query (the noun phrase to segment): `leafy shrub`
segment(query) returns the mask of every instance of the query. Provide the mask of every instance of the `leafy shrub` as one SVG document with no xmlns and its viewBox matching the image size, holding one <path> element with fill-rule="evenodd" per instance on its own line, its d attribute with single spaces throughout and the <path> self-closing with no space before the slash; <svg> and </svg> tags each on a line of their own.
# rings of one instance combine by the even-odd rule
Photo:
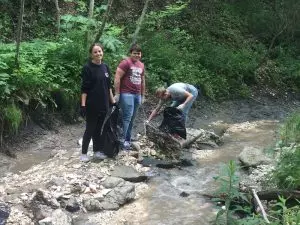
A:
<svg viewBox="0 0 300 225">
<path fill-rule="evenodd" d="M 3 120 L 5 124 L 6 122 L 9 132 L 12 133 L 17 133 L 21 124 L 22 120 L 22 111 L 14 104 L 13 104 L 6 106 L 3 110 Z"/>
<path fill-rule="evenodd" d="M 281 72 L 280 68 L 275 64 L 277 63 L 271 60 L 267 60 L 267 61 L 255 70 L 255 79 L 258 84 L 262 86 L 279 87 L 282 85 L 281 78 Z"/>
<path fill-rule="evenodd" d="M 241 211 L 247 214 L 251 213 L 250 212 L 250 208 L 246 206 L 242 207 L 238 205 L 242 202 L 249 204 L 246 194 L 239 191 L 239 178 L 236 173 L 239 168 L 234 160 L 230 160 L 228 164 L 222 167 L 220 171 L 220 175 L 213 178 L 218 182 L 219 188 L 215 195 L 220 197 L 212 199 L 217 202 L 223 202 L 225 203 L 224 207 L 220 208 L 217 214 L 216 220 L 216 224 L 220 225 L 227 224 L 238 224 L 234 215 L 235 212 Z"/>
<path fill-rule="evenodd" d="M 72 123 L 77 121 L 79 113 L 78 114 L 79 100 L 80 102 L 79 94 L 70 93 L 68 90 L 59 90 L 52 93 L 53 98 L 57 106 L 57 111 L 60 112 L 63 120 L 69 123 Z"/>
<path fill-rule="evenodd" d="M 295 113 L 287 119 L 284 125 L 281 130 L 281 140 L 285 146 L 286 146 L 292 143 L 300 143 L 300 113 Z"/>
<path fill-rule="evenodd" d="M 299 146 L 300 140 L 300 114 L 296 113 L 287 119 L 284 125 L 281 130 L 281 139 L 279 143 L 280 148 L 280 156 L 276 166 L 272 174 L 272 179 L 279 187 L 284 188 L 289 188 L 291 189 L 300 187 L 300 144 Z"/>
<path fill-rule="evenodd" d="M 273 174 L 272 178 L 278 186 L 278 187 L 282 188 L 295 189 L 300 187 L 300 166 L 299 168 L 300 162 L 300 146 L 294 147 L 296 146 L 289 148 L 283 148 L 278 162 L 274 170 L 272 176 Z"/>
</svg>

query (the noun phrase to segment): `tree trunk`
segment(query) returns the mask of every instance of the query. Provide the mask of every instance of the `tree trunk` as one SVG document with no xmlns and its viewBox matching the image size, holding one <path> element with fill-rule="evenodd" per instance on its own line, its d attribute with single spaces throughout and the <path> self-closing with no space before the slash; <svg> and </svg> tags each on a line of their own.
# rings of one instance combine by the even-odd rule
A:
<svg viewBox="0 0 300 225">
<path fill-rule="evenodd" d="M 20 0 L 20 12 L 18 22 L 17 32 L 16 43 L 16 47 L 15 64 L 16 68 L 19 68 L 19 56 L 20 46 L 22 35 L 22 28 L 24 12 L 24 8 L 25 0 Z"/>
<path fill-rule="evenodd" d="M 107 7 L 107 9 L 104 15 L 102 23 L 98 33 L 97 34 L 95 38 L 94 42 L 98 42 L 100 39 L 103 33 L 106 23 L 108 19 L 109 15 L 113 2 L 113 0 L 108 0 Z"/>
<path fill-rule="evenodd" d="M 57 36 L 59 35 L 60 31 L 60 10 L 58 0 L 54 0 L 56 11 L 56 20 L 57 32 Z"/>
<path fill-rule="evenodd" d="M 274 35 L 269 46 L 268 50 L 270 51 L 274 46 L 276 40 L 287 28 L 288 24 L 286 22 L 281 29 Z"/>
<path fill-rule="evenodd" d="M 142 24 L 143 21 L 148 7 L 148 2 L 149 4 L 150 0 L 146 0 L 141 14 L 138 20 L 136 29 L 134 33 L 132 38 L 132 42 L 133 44 L 136 43 L 137 39 L 137 37 L 141 28 Z"/>
<path fill-rule="evenodd" d="M 89 9 L 88 18 L 91 19 L 93 18 L 94 12 L 94 0 L 90 0 Z M 88 50 L 90 43 L 90 34 L 89 29 L 87 29 L 86 34 L 86 43 L 85 43 Z"/>
</svg>

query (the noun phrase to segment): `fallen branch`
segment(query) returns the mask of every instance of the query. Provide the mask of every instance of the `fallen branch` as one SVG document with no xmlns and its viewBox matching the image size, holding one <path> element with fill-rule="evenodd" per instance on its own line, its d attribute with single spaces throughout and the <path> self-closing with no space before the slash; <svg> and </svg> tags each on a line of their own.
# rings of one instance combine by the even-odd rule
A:
<svg viewBox="0 0 300 225">
<path fill-rule="evenodd" d="M 269 191 L 263 191 L 257 192 L 257 194 L 260 199 L 269 201 L 272 200 L 278 200 L 278 196 L 282 196 L 287 199 L 287 198 L 292 199 L 300 199 L 300 191 L 298 190 L 273 190 Z"/>
<path fill-rule="evenodd" d="M 267 215 L 259 198 L 257 194 L 256 193 L 255 189 L 251 189 L 252 193 L 254 197 L 254 199 L 256 203 L 259 207 L 261 211 L 263 217 L 266 222 L 266 223 L 270 224 L 270 222 L 267 217 Z"/>
<path fill-rule="evenodd" d="M 146 134 L 149 139 L 153 142 L 158 144 L 158 145 L 164 149 L 166 149 L 181 150 L 182 148 L 186 148 L 193 143 L 198 139 L 203 136 L 205 136 L 205 133 L 202 132 L 197 135 L 196 136 L 191 138 L 192 139 L 185 140 L 181 138 L 179 139 L 174 138 L 173 136 L 167 133 L 161 131 L 157 128 L 148 124 L 146 126 Z"/>
<path fill-rule="evenodd" d="M 151 141 L 155 143 L 164 151 L 172 151 L 172 152 L 176 151 L 180 151 L 182 148 L 182 146 L 179 140 L 178 140 L 171 135 L 167 133 L 165 133 L 161 131 L 157 128 L 149 124 L 146 124 L 146 132 L 147 138 Z"/>
</svg>

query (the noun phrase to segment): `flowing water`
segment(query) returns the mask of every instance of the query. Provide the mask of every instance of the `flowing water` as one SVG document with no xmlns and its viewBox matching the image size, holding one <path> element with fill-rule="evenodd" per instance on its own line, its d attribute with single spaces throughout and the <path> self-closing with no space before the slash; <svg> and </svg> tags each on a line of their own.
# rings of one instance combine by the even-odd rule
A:
<svg viewBox="0 0 300 225">
<path fill-rule="evenodd" d="M 192 162 L 193 166 L 169 169 L 152 168 L 154 176 L 149 180 L 150 189 L 137 200 L 132 203 L 121 208 L 117 213 L 111 224 L 135 225 L 206 225 L 213 221 L 216 215 L 217 210 L 214 206 L 203 194 L 212 194 L 218 188 L 213 178 L 218 175 L 220 171 L 229 160 L 237 160 L 237 156 L 245 147 L 268 148 L 275 143 L 279 124 L 279 120 L 285 119 L 289 111 L 293 111 L 295 107 L 299 107 L 299 102 L 294 106 L 287 109 L 282 105 L 273 106 L 265 105 L 246 105 L 234 104 L 219 106 L 220 111 L 213 115 L 210 108 L 205 108 L 208 110 L 195 113 L 195 115 L 201 115 L 192 117 L 189 126 L 195 128 L 200 127 L 203 129 L 214 131 L 218 134 L 222 135 L 222 144 L 218 147 L 213 148 L 208 146 L 203 146 L 203 149 L 198 150 L 194 149 L 184 151 L 184 157 Z M 17 159 L 7 159 L 2 156 L 0 168 L 1 176 L 8 172 L 15 173 L 23 171 L 34 165 L 47 160 L 53 152 L 64 150 L 69 151 L 70 155 L 74 149 L 78 150 L 77 141 L 82 135 L 84 128 L 83 124 L 66 127 L 64 133 L 57 135 L 54 133 L 46 134 L 48 138 L 36 139 L 26 148 L 31 150 L 24 152 L 19 151 Z M 142 119 L 137 118 L 137 122 L 138 126 L 143 123 Z"/>
<path fill-rule="evenodd" d="M 185 151 L 184 157 L 191 160 L 193 166 L 171 169 L 154 169 L 157 174 L 150 181 L 150 191 L 135 203 L 134 212 L 131 212 L 132 208 L 128 208 L 127 214 L 131 216 L 127 219 L 129 225 L 185 225 L 204 225 L 208 224 L 215 219 L 217 211 L 216 207 L 206 198 L 202 194 L 213 194 L 218 187 L 213 177 L 219 175 L 220 171 L 229 160 L 237 160 L 237 155 L 246 147 L 255 147 L 267 149 L 275 142 L 276 133 L 279 124 L 278 121 L 271 121 L 264 120 L 227 125 L 228 128 L 223 137 L 223 144 L 216 148 L 208 148 L 197 150 Z M 225 124 L 219 123 L 220 127 Z"/>
</svg>

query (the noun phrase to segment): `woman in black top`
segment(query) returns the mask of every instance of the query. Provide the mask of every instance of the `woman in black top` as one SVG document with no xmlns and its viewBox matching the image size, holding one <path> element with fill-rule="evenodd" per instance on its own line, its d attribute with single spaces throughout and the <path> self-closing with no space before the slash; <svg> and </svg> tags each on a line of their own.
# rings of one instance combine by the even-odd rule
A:
<svg viewBox="0 0 300 225">
<path fill-rule="evenodd" d="M 80 160 L 84 162 L 88 162 L 89 158 L 87 155 L 88 148 L 91 138 L 93 141 L 93 145 L 94 157 L 98 159 L 105 159 L 107 156 L 103 152 L 103 135 L 100 135 L 101 131 L 101 128 L 110 104 L 115 104 L 115 101 L 113 97 L 111 86 L 111 73 L 109 68 L 106 64 L 102 62 L 103 56 L 103 49 L 102 45 L 95 43 L 90 48 L 89 52 L 91 56 L 91 60 L 83 66 L 82 72 L 81 99 L 81 116 L 86 118 L 86 128 L 83 136 L 82 147 L 82 154 Z"/>
</svg>

